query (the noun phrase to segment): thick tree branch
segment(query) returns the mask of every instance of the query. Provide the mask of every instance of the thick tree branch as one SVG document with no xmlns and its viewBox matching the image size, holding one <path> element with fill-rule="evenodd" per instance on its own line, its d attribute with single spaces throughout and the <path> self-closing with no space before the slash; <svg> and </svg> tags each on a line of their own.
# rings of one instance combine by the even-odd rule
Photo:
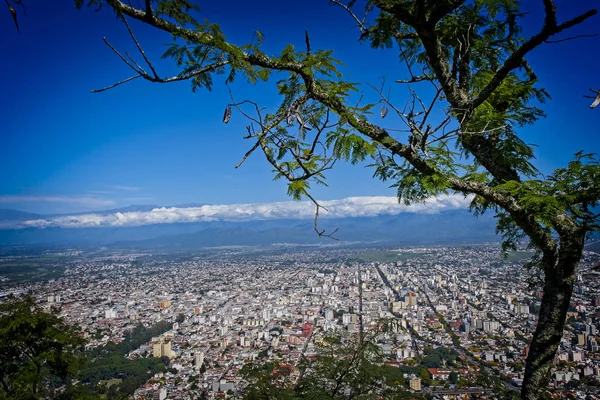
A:
<svg viewBox="0 0 600 400">
<path fill-rule="evenodd" d="M 544 26 L 540 32 L 532 37 L 515 51 L 507 58 L 502 66 L 495 74 L 489 83 L 469 105 L 469 109 L 473 110 L 486 101 L 508 75 L 512 71 L 522 66 L 525 55 L 546 41 L 551 37 L 565 30 L 581 23 L 587 19 L 597 14 L 597 10 L 590 10 L 570 20 L 558 25 L 556 21 L 556 9 L 552 0 L 544 0 L 546 15 Z"/>
<path fill-rule="evenodd" d="M 430 24 L 434 25 L 447 15 L 453 12 L 461 6 L 467 1 L 465 0 L 450 0 L 448 1 L 441 1 L 433 3 L 435 5 L 433 10 L 428 20 Z"/>
</svg>

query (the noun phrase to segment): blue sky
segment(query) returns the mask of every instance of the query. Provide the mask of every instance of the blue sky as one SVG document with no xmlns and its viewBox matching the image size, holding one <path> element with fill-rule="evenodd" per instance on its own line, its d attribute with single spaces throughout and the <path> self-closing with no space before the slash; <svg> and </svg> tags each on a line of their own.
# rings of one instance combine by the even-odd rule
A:
<svg viewBox="0 0 600 400">
<path fill-rule="evenodd" d="M 43 213 L 85 211 L 137 204 L 174 205 L 184 203 L 224 204 L 287 201 L 285 181 L 272 182 L 271 168 L 260 153 L 252 157 L 238 171 L 234 167 L 251 144 L 243 140 L 245 120 L 235 114 L 227 126 L 221 122 L 224 107 L 231 100 L 221 77 L 217 77 L 213 92 L 200 91 L 194 94 L 187 82 L 165 85 L 134 81 L 103 93 L 93 94 L 89 90 L 105 86 L 130 76 L 132 72 L 101 42 L 104 36 L 119 49 L 134 52 L 133 45 L 124 27 L 108 9 L 75 11 L 71 0 L 38 2 L 31 0 L 26 15 L 20 15 L 21 32 L 17 34 L 7 9 L 0 7 L 0 113 L 0 207 Z M 375 50 L 356 42 L 358 32 L 350 18 L 339 9 L 328 5 L 326 0 L 310 0 L 297 7 L 297 2 L 273 1 L 238 1 L 200 2 L 204 17 L 220 24 L 229 41 L 240 44 L 247 43 L 256 29 L 265 34 L 265 51 L 276 53 L 288 43 L 304 46 L 304 30 L 310 31 L 313 48 L 334 49 L 336 57 L 345 63 L 345 79 L 378 85 L 382 76 L 390 82 L 406 77 L 395 50 Z M 524 140 L 540 145 L 536 152 L 537 164 L 544 173 L 565 163 L 580 149 L 600 151 L 600 110 L 589 111 L 590 100 L 583 98 L 590 87 L 600 87 L 600 76 L 595 58 L 600 52 L 600 37 L 544 45 L 528 58 L 553 98 L 547 105 L 548 118 L 523 131 Z M 372 171 L 363 167 L 338 164 L 328 177 L 329 188 L 316 188 L 314 194 L 321 199 L 339 199 L 351 196 L 393 196 L 395 192 L 387 184 L 371 179 Z M 176 71 L 171 62 L 158 60 L 171 37 L 132 22 L 136 34 L 162 75 L 174 75 Z M 232 87 L 236 99 L 251 98 L 268 107 L 276 104 L 273 83 L 250 87 L 240 79 Z M 557 0 L 560 18 L 567 18 L 599 4 L 592 0 L 574 2 Z M 596 17 L 568 34 L 598 33 L 600 17 Z M 528 30 L 532 32 L 541 25 L 540 2 L 530 10 Z M 367 85 L 361 89 L 368 95 L 374 95 Z"/>
</svg>

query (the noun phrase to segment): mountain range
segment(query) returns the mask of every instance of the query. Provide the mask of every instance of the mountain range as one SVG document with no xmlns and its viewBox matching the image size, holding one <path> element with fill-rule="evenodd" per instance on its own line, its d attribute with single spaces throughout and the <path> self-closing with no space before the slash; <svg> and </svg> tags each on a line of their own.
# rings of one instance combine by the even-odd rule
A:
<svg viewBox="0 0 600 400">
<path fill-rule="evenodd" d="M 124 227 L 37 228 L 7 229 L 10 222 L 53 217 L 12 210 L 0 209 L 0 221 L 5 228 L 0 230 L 0 245 L 66 245 L 161 249 L 175 248 L 182 249 L 215 246 L 240 245 L 266 245 L 278 243 L 303 244 L 332 243 L 330 239 L 319 237 L 314 229 L 312 220 L 302 219 L 274 219 L 239 222 L 223 221 L 158 224 Z M 330 232 L 337 229 L 334 237 L 343 242 L 360 242 L 376 244 L 443 244 L 480 243 L 498 240 L 495 230 L 495 221 L 491 215 L 475 217 L 466 210 L 450 210 L 432 214 L 406 212 L 395 215 L 382 215 L 374 217 L 323 218 L 319 220 L 319 228 Z M 156 207 L 152 205 L 136 205 L 123 208 L 95 212 L 95 214 L 108 214 L 120 212 L 149 211 Z"/>
</svg>

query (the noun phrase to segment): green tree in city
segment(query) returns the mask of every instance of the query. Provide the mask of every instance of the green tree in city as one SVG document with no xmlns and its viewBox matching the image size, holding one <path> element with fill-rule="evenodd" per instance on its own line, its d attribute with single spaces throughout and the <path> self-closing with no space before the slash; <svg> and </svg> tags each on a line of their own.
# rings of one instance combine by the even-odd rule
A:
<svg viewBox="0 0 600 400">
<path fill-rule="evenodd" d="M 395 399 L 417 399 L 421 397 L 408 392 L 404 375 L 399 368 L 383 364 L 383 359 L 380 348 L 374 341 L 374 336 L 370 335 L 361 341 L 359 336 L 336 336 L 317 338 L 315 356 L 303 358 L 299 364 L 294 367 L 273 362 L 249 364 L 242 369 L 241 374 L 248 383 L 244 391 L 244 398 L 249 400 L 268 399 L 288 400 L 299 399 Z M 299 377 L 292 373 L 294 368 L 298 369 Z"/>
<path fill-rule="evenodd" d="M 276 362 L 258 362 L 256 363 L 248 363 L 240 370 L 240 374 L 247 383 L 247 385 L 244 389 L 243 394 L 243 398 L 247 400 L 266 400 L 270 399 L 289 400 L 300 398 L 298 394 L 294 392 L 293 387 L 294 382 L 290 375 L 290 371 L 288 366 L 283 366 Z"/>
<path fill-rule="evenodd" d="M 567 311 L 586 236 L 598 230 L 598 215 L 594 212 L 600 198 L 600 163 L 597 155 L 579 151 L 569 164 L 544 177 L 533 164 L 534 149 L 520 138 L 517 130 L 545 116 L 541 105 L 548 97 L 527 57 L 535 49 L 597 14 L 593 9 L 561 23 L 554 0 L 539 0 L 545 10 L 541 28 L 531 36 L 522 33 L 523 12 L 519 0 L 369 0 L 358 5 L 356 1 L 330 0 L 360 28 L 360 34 L 347 40 L 361 40 L 376 48 L 396 52 L 405 69 L 395 82 L 402 87 L 403 99 L 390 98 L 382 88 L 373 89 L 376 99 L 358 102 L 358 84 L 345 81 L 330 50 L 313 50 L 308 33 L 300 50 L 290 44 L 277 55 L 265 55 L 260 46 L 262 35 L 257 32 L 253 41 L 240 45 L 229 42 L 217 23 L 200 22 L 193 16 L 199 7 L 187 0 L 146 0 L 138 6 L 118 0 L 75 0 L 76 5 L 110 6 L 126 24 L 144 62 L 132 62 L 110 44 L 110 48 L 135 72 L 131 77 L 96 91 L 104 91 L 138 78 L 160 83 L 189 80 L 193 90 L 212 88 L 215 77 L 222 74 L 226 84 L 232 84 L 239 75 L 254 84 L 275 78 L 280 105 L 269 110 L 249 99 L 227 105 L 222 121 L 229 122 L 234 111 L 248 119 L 249 124 L 243 137 L 252 142 L 238 167 L 255 151 L 262 152 L 275 171 L 275 178 L 288 180 L 288 194 L 295 199 L 307 198 L 316 204 L 315 228 L 320 236 L 332 235 L 319 228 L 316 218 L 322 207 L 311 194 L 311 185 L 326 184 L 326 173 L 340 160 L 357 163 L 370 158 L 377 178 L 396 186 L 399 200 L 408 204 L 450 192 L 473 196 L 471 208 L 475 214 L 494 212 L 498 231 L 503 237 L 503 250 L 509 251 L 525 241 L 536 253 L 529 266 L 539 273 L 543 294 L 538 323 L 530 345 L 522 391 L 523 399 L 540 399 L 547 390 L 553 359 L 561 339 Z M 169 34 L 176 40 L 163 56 L 172 58 L 181 69 L 178 76 L 163 78 L 147 57 L 128 22 L 133 19 Z"/>
<path fill-rule="evenodd" d="M 0 399 L 39 399 L 56 397 L 55 388 L 69 383 L 70 378 L 75 377 L 81 364 L 84 340 L 78 336 L 75 328 L 65 323 L 55 313 L 43 311 L 31 297 L 10 297 L 0 302 Z M 69 398 L 64 394 L 62 398 Z"/>
<path fill-rule="evenodd" d="M 452 371 L 449 375 L 449 382 L 453 384 L 457 384 L 459 380 L 458 374 L 456 372 Z"/>
</svg>

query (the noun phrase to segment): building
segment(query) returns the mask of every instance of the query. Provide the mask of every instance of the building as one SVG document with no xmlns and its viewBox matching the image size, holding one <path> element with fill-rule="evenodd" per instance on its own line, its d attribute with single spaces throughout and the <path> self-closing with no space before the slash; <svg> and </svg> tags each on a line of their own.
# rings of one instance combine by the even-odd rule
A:
<svg viewBox="0 0 600 400">
<path fill-rule="evenodd" d="M 266 309 L 262 311 L 262 319 L 266 321 L 269 321 L 271 318 L 271 311 L 270 309 Z"/>
<path fill-rule="evenodd" d="M 306 322 L 303 326 L 303 335 L 304 337 L 308 337 L 311 335 L 312 331 L 312 324 L 308 322 Z"/>
<path fill-rule="evenodd" d="M 356 314 L 352 313 L 344 313 L 342 317 L 342 321 L 344 325 L 355 324 L 358 322 L 358 317 Z"/>
<path fill-rule="evenodd" d="M 520 314 L 529 314 L 529 305 L 523 304 L 521 304 L 517 306 L 517 312 Z"/>
<path fill-rule="evenodd" d="M 413 350 L 406 348 L 402 349 L 401 348 L 397 349 L 396 354 L 397 359 L 402 360 L 416 357 L 416 352 Z"/>
<path fill-rule="evenodd" d="M 583 356 L 582 352 L 576 351 L 571 351 L 570 356 L 572 362 L 579 362 L 583 361 Z"/>
<path fill-rule="evenodd" d="M 415 293 L 411 292 L 409 292 L 405 297 L 405 303 L 410 306 L 416 306 L 417 304 L 417 297 Z"/>
<path fill-rule="evenodd" d="M 153 393 L 153 400 L 165 400 L 167 397 L 167 391 L 164 387 Z"/>
<path fill-rule="evenodd" d="M 204 362 L 204 352 L 199 352 L 195 354 L 194 361 L 194 366 L 199 370 Z"/>
<path fill-rule="evenodd" d="M 166 301 L 161 301 L 159 302 L 159 306 L 161 310 L 165 309 L 171 306 L 171 301 L 169 300 L 164 300 Z"/>
<path fill-rule="evenodd" d="M 597 353 L 598 351 L 598 345 L 596 339 L 592 337 L 589 337 L 588 339 L 587 350 L 592 353 Z"/>
<path fill-rule="evenodd" d="M 467 334 L 471 333 L 470 332 L 470 325 L 465 320 L 461 326 L 461 331 Z"/>
<path fill-rule="evenodd" d="M 171 346 L 171 342 L 169 341 L 165 341 L 161 340 L 158 342 L 153 344 L 153 356 L 158 358 L 161 357 L 166 357 L 170 358 L 174 357 L 174 353 L 172 351 Z"/>
<path fill-rule="evenodd" d="M 421 391 L 421 379 L 417 377 L 412 377 L 409 381 L 409 385 L 411 390 L 416 391 Z"/>
<path fill-rule="evenodd" d="M 399 301 L 397 302 L 393 302 L 392 305 L 392 312 L 400 312 L 405 307 L 406 303 L 403 301 Z"/>
<path fill-rule="evenodd" d="M 443 381 L 448 380 L 449 376 L 451 372 L 450 370 L 433 368 L 429 368 L 427 371 L 429 372 L 431 378 L 439 381 L 439 380 Z"/>
<path fill-rule="evenodd" d="M 335 315 L 333 310 L 329 309 L 325 311 L 325 319 L 330 321 L 334 319 Z"/>
<path fill-rule="evenodd" d="M 240 346 L 243 347 L 250 347 L 251 345 L 251 341 L 249 337 L 245 336 L 242 336 L 239 338 L 240 342 Z"/>
</svg>

